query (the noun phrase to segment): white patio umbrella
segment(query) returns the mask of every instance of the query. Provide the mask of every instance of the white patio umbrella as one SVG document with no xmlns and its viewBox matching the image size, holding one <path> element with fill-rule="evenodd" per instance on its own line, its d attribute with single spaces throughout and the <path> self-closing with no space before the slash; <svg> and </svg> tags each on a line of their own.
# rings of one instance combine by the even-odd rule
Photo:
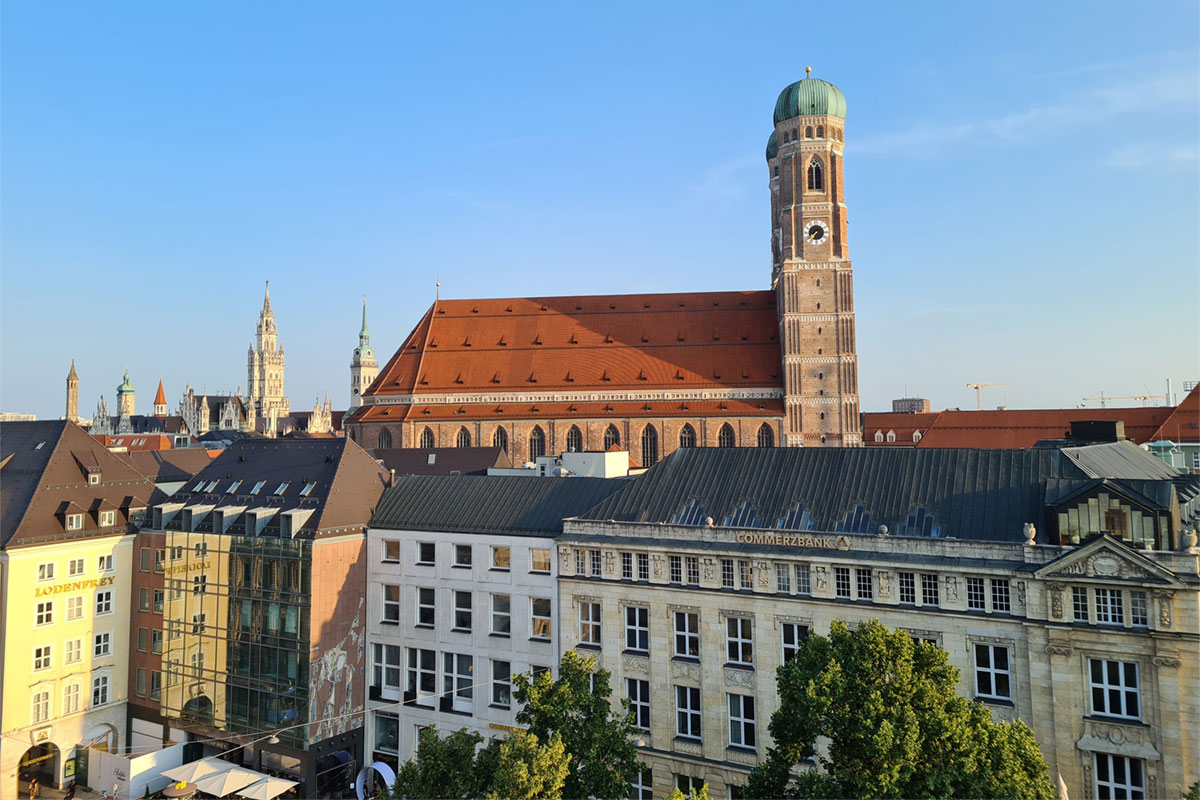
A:
<svg viewBox="0 0 1200 800">
<path fill-rule="evenodd" d="M 195 782 L 196 788 L 208 794 L 218 797 L 223 797 L 262 779 L 263 775 L 257 772 L 237 767 L 201 778 Z"/>
<path fill-rule="evenodd" d="M 236 791 L 239 796 L 253 800 L 272 800 L 293 786 L 298 782 L 272 777 L 266 777 L 259 781 Z"/>
<path fill-rule="evenodd" d="M 231 769 L 235 766 L 226 760 L 203 760 L 190 762 L 163 772 L 164 776 L 174 781 L 187 782 L 194 782 L 198 779 Z"/>
</svg>

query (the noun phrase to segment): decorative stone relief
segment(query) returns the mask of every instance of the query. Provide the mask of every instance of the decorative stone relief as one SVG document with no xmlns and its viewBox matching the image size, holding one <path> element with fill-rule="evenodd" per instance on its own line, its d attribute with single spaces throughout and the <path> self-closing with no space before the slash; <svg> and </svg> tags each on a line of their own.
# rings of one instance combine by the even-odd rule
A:
<svg viewBox="0 0 1200 800">
<path fill-rule="evenodd" d="M 605 551 L 605 573 L 612 574 L 615 568 L 615 554 L 611 551 Z"/>
<path fill-rule="evenodd" d="M 1095 720 L 1086 720 L 1083 736 L 1077 741 L 1077 746 L 1080 750 L 1105 752 L 1137 758 L 1155 760 L 1160 757 L 1160 752 L 1154 741 L 1152 729 L 1146 727 Z"/>
<path fill-rule="evenodd" d="M 700 743 L 685 741 L 676 738 L 673 742 L 673 749 L 677 752 L 695 756 L 702 756 L 702 748 Z"/>
<path fill-rule="evenodd" d="M 879 594 L 880 598 L 885 600 L 890 597 L 890 576 L 887 570 L 881 570 L 878 572 Z"/>
<path fill-rule="evenodd" d="M 1157 590 L 1152 593 L 1159 604 L 1159 623 L 1162 627 L 1169 628 L 1172 624 L 1172 601 L 1175 595 L 1174 591 Z"/>
<path fill-rule="evenodd" d="M 1026 581 L 1016 581 L 1016 588 L 1019 605 L 1025 608 L 1026 604 Z"/>
<path fill-rule="evenodd" d="M 1182 662 L 1179 658 L 1163 655 L 1157 655 L 1152 658 L 1153 663 L 1161 667 L 1178 668 L 1180 667 Z"/>
<path fill-rule="evenodd" d="M 951 600 L 958 601 L 959 597 L 958 579 L 954 576 L 945 576 L 945 582 L 948 596 Z"/>
<path fill-rule="evenodd" d="M 725 683 L 732 686 L 743 687 L 753 687 L 755 684 L 755 676 L 753 671 L 731 668 L 725 668 L 724 673 Z"/>
<path fill-rule="evenodd" d="M 1050 644 L 1045 647 L 1045 652 L 1050 655 L 1065 656 L 1063 657 L 1070 656 L 1074 649 L 1068 644 Z"/>
<path fill-rule="evenodd" d="M 649 674 L 650 669 L 649 658 L 647 657 L 624 654 L 622 660 L 623 666 L 626 672 L 636 672 L 644 674 Z"/>
<path fill-rule="evenodd" d="M 1053 582 L 1048 584 L 1048 588 L 1050 593 L 1051 616 L 1056 619 L 1062 619 L 1064 615 L 1063 600 L 1063 592 L 1066 588 L 1065 584 Z"/>
<path fill-rule="evenodd" d="M 695 681 L 699 681 L 700 677 L 700 671 L 698 663 L 686 661 L 671 660 L 671 669 L 672 677 L 688 679 Z"/>
<path fill-rule="evenodd" d="M 823 565 L 818 565 L 813 568 L 816 575 L 816 588 L 819 590 L 825 590 L 827 587 L 827 568 Z"/>
<path fill-rule="evenodd" d="M 769 564 L 766 562 L 758 562 L 757 567 L 760 587 L 764 589 L 764 590 L 769 588 Z"/>
<path fill-rule="evenodd" d="M 710 581 L 714 579 L 714 559 L 710 557 L 703 558 L 703 571 L 705 580 Z"/>
<path fill-rule="evenodd" d="M 663 556 L 659 554 L 655 554 L 652 556 L 653 564 L 653 575 L 657 578 L 662 576 L 663 568 Z"/>
<path fill-rule="evenodd" d="M 726 752 L 727 759 L 734 762 L 750 765 L 753 766 L 758 764 L 757 754 L 745 752 L 739 749 L 729 748 Z"/>
<path fill-rule="evenodd" d="M 570 565 L 570 554 L 566 548 L 562 548 L 559 550 L 561 566 L 559 571 L 565 573 Z"/>
</svg>

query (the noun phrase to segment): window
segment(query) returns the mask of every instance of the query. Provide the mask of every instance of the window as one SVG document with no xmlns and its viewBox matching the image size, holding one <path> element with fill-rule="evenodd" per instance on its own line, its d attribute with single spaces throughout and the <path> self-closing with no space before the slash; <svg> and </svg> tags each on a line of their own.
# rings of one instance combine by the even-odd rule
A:
<svg viewBox="0 0 1200 800">
<path fill-rule="evenodd" d="M 643 430 L 641 437 L 642 455 L 642 466 L 648 468 L 654 466 L 658 460 L 658 436 L 656 428 L 649 423 Z"/>
<path fill-rule="evenodd" d="M 83 514 L 68 514 L 66 517 L 66 530 L 81 530 L 83 526 Z"/>
<path fill-rule="evenodd" d="M 399 622 L 400 618 L 400 586 L 396 585 L 385 585 L 383 587 L 383 615 L 382 620 L 385 622 Z"/>
<path fill-rule="evenodd" d="M 491 602 L 491 633 L 502 636 L 509 636 L 511 632 L 511 600 L 509 594 L 493 594 Z"/>
<path fill-rule="evenodd" d="M 139 588 L 139 610 L 146 612 L 150 611 L 150 588 Z"/>
<path fill-rule="evenodd" d="M 200 575 L 198 576 L 194 576 L 192 582 L 192 593 L 195 595 L 205 594 L 207 587 L 207 575 Z"/>
<path fill-rule="evenodd" d="M 696 446 L 696 434 L 694 428 L 689 424 L 685 424 L 679 434 L 679 448 L 688 448 Z"/>
<path fill-rule="evenodd" d="M 579 631 L 580 643 L 592 645 L 599 647 L 601 643 L 601 633 L 600 602 L 581 602 L 579 606 Z"/>
<path fill-rule="evenodd" d="M 551 600 L 547 598 L 531 598 L 532 638 L 545 639 L 550 639 L 552 634 L 551 607 Z"/>
<path fill-rule="evenodd" d="M 676 736 L 700 740 L 701 735 L 701 717 L 700 694 L 699 688 L 675 686 L 676 700 Z"/>
<path fill-rule="evenodd" d="M 633 554 L 628 552 L 621 552 L 622 574 L 622 580 L 633 580 Z"/>
<path fill-rule="evenodd" d="M 603 446 L 606 451 L 611 449 L 620 445 L 620 436 L 619 432 L 615 426 L 610 424 L 605 431 L 603 439 Z"/>
<path fill-rule="evenodd" d="M 691 776 L 676 774 L 676 787 L 686 798 L 692 794 L 699 795 L 703 788 L 705 781 L 701 778 Z"/>
<path fill-rule="evenodd" d="M 982 578 L 966 577 L 967 603 L 968 609 L 986 611 L 986 599 L 984 589 L 984 581 Z"/>
<path fill-rule="evenodd" d="M 75 596 L 67 599 L 67 619 L 68 621 L 82 618 L 83 614 L 84 597 L 80 596 Z"/>
<path fill-rule="evenodd" d="M 770 448 L 774 447 L 774 436 L 773 431 L 768 424 L 764 423 L 760 427 L 757 433 L 757 446 L 760 448 Z"/>
<path fill-rule="evenodd" d="M 492 554 L 492 559 L 491 563 L 492 569 L 508 571 L 511 565 L 511 552 L 509 546 L 494 546 L 491 548 Z"/>
<path fill-rule="evenodd" d="M 1132 591 L 1130 594 L 1130 610 L 1131 624 L 1135 627 L 1148 627 L 1148 611 L 1147 596 L 1144 591 Z"/>
<path fill-rule="evenodd" d="M 1092 713 L 1096 715 L 1140 720 L 1139 672 L 1137 663 L 1098 659 L 1089 659 L 1089 672 Z"/>
<path fill-rule="evenodd" d="M 508 433 L 502 428 L 497 428 L 493 436 L 493 447 L 501 449 L 507 454 L 509 449 L 508 444 Z"/>
<path fill-rule="evenodd" d="M 399 694 L 401 681 L 401 648 L 396 645 L 373 643 L 373 686 L 383 689 L 389 689 Z"/>
<path fill-rule="evenodd" d="M 732 663 L 749 665 L 753 663 L 752 622 L 750 618 L 730 617 L 726 619 L 727 631 L 727 661 Z"/>
<path fill-rule="evenodd" d="M 975 662 L 976 693 L 979 698 L 992 699 L 1011 700 L 1009 653 L 1008 648 L 1002 645 L 974 644 Z"/>
<path fill-rule="evenodd" d="M 43 601 L 36 604 L 35 621 L 35 625 L 39 626 L 52 624 L 53 620 L 53 601 Z"/>
<path fill-rule="evenodd" d="M 1009 580 L 1005 579 L 992 579 L 991 584 L 992 608 L 993 613 L 1011 613 L 1011 601 Z"/>
<path fill-rule="evenodd" d="M 938 576 L 933 574 L 921 574 L 922 596 L 922 604 L 928 606 L 936 606 L 940 605 L 939 592 Z"/>
<path fill-rule="evenodd" d="M 915 583 L 915 577 L 914 573 L 908 572 L 898 572 L 899 584 L 899 601 L 903 604 L 916 604 Z"/>
<path fill-rule="evenodd" d="M 423 649 L 408 648 L 407 686 L 405 691 L 417 702 L 422 702 L 435 696 L 437 692 L 436 685 L 436 651 Z"/>
<path fill-rule="evenodd" d="M 72 683 L 64 686 L 63 709 L 63 715 L 77 713 L 80 708 L 80 685 Z"/>
<path fill-rule="evenodd" d="M 731 426 L 727 423 L 720 428 L 718 435 L 718 447 L 727 448 L 735 447 L 735 435 Z"/>
<path fill-rule="evenodd" d="M 600 577 L 602 573 L 602 565 L 601 550 L 590 550 L 591 574 L 594 577 Z"/>
<path fill-rule="evenodd" d="M 1072 587 L 1072 594 L 1073 612 L 1074 620 L 1078 622 L 1090 622 L 1088 597 L 1086 588 L 1080 587 Z"/>
<path fill-rule="evenodd" d="M 648 554 L 640 553 L 637 556 L 638 580 L 641 581 L 649 581 L 650 577 L 649 557 Z"/>
<path fill-rule="evenodd" d="M 674 616 L 674 626 L 675 636 L 674 655 L 678 657 L 699 658 L 699 633 L 698 614 L 694 612 L 675 611 Z"/>
<path fill-rule="evenodd" d="M 721 559 L 722 587 L 731 589 L 735 588 L 735 583 L 734 562 L 730 559 Z"/>
<path fill-rule="evenodd" d="M 469 431 L 466 427 L 462 427 L 458 432 L 456 438 L 456 447 L 461 448 L 467 448 L 471 447 L 471 435 Z"/>
<path fill-rule="evenodd" d="M 200 635 L 206 632 L 206 611 L 192 615 L 192 635 Z M 271 631 L 277 630 L 277 609 L 276 611 L 276 621 L 274 625 L 268 624 Z"/>
<path fill-rule="evenodd" d="M 583 450 L 583 438 L 580 429 L 573 424 L 567 433 L 566 440 L 567 452 L 579 452 Z"/>
<path fill-rule="evenodd" d="M 823 167 L 819 158 L 814 157 L 809 164 L 807 172 L 807 185 L 809 190 L 816 191 L 823 191 L 824 185 Z"/>
<path fill-rule="evenodd" d="M 243 481 L 239 479 L 232 482 L 226 491 L 226 494 L 235 494 L 237 490 L 243 482 Z"/>
<path fill-rule="evenodd" d="M 37 580 L 40 582 L 53 580 L 55 576 L 55 565 L 52 561 L 45 563 L 37 564 Z"/>
<path fill-rule="evenodd" d="M 531 550 L 531 572 L 542 573 L 549 573 L 551 569 L 551 557 L 549 549 L 543 549 L 535 548 Z"/>
<path fill-rule="evenodd" d="M 112 613 L 112 600 L 113 590 L 103 590 L 97 592 L 95 598 L 95 615 L 102 615 Z"/>
<path fill-rule="evenodd" d="M 453 630 L 470 632 L 472 624 L 472 594 L 468 591 L 454 591 L 454 611 Z"/>
<path fill-rule="evenodd" d="M 873 596 L 872 573 L 872 569 L 855 569 L 857 597 L 860 600 L 871 600 Z"/>
<path fill-rule="evenodd" d="M 74 577 L 75 576 L 84 575 L 85 570 L 83 557 L 69 560 L 68 565 L 68 576 Z"/>
<path fill-rule="evenodd" d="M 507 707 L 511 706 L 512 694 L 511 665 L 506 661 L 493 660 L 491 663 L 492 667 L 492 696 L 491 701 L 493 705 Z"/>
<path fill-rule="evenodd" d="M 115 511 L 110 510 L 99 512 L 99 523 L 100 527 L 112 527 L 115 523 Z"/>
<path fill-rule="evenodd" d="M 693 586 L 698 586 L 700 583 L 700 576 L 699 561 L 698 557 L 686 557 L 685 559 L 687 574 L 687 584 Z"/>
<path fill-rule="evenodd" d="M 383 555 L 382 562 L 398 563 L 400 560 L 400 550 L 401 542 L 398 540 L 385 540 L 383 543 Z"/>
<path fill-rule="evenodd" d="M 1100 800 L 1145 800 L 1146 796 L 1144 773 L 1144 760 L 1105 753 L 1095 753 L 1096 797 Z"/>
<path fill-rule="evenodd" d="M 653 800 L 653 783 L 652 770 L 646 769 L 638 772 L 634 780 L 631 785 L 631 800 Z"/>
<path fill-rule="evenodd" d="M 797 593 L 801 595 L 807 595 L 811 594 L 811 579 L 810 566 L 807 564 L 797 564 L 795 567 L 795 573 L 797 588 Z"/>
<path fill-rule="evenodd" d="M 587 560 L 585 551 L 582 549 L 575 549 L 575 573 L 579 576 L 585 576 L 587 573 Z"/>
<path fill-rule="evenodd" d="M 113 555 L 110 554 L 106 555 L 98 556 L 98 572 L 110 572 L 114 570 L 113 559 Z"/>
<path fill-rule="evenodd" d="M 625 650 L 644 652 L 648 652 L 648 617 L 649 609 L 645 607 L 627 606 L 625 610 Z"/>
<path fill-rule="evenodd" d="M 148 651 L 149 645 L 149 629 L 145 627 L 139 627 L 137 631 L 137 649 L 142 652 Z"/>
<path fill-rule="evenodd" d="M 161 654 L 162 652 L 163 633 L 161 629 L 151 629 L 151 652 L 157 654 Z"/>
<path fill-rule="evenodd" d="M 35 692 L 33 696 L 32 705 L 32 721 L 35 723 L 47 722 L 50 718 L 51 710 L 51 698 L 49 690 Z"/>
<path fill-rule="evenodd" d="M 1104 624 L 1122 625 L 1124 621 L 1122 598 L 1120 590 L 1104 589 L 1098 588 L 1094 590 L 1096 619 L 1097 623 Z"/>
<path fill-rule="evenodd" d="M 47 645 L 35 648 L 34 653 L 34 660 L 33 669 L 36 671 L 47 669 L 52 666 L 51 645 Z"/>
<path fill-rule="evenodd" d="M 135 689 L 135 694 L 139 697 L 145 697 L 147 688 L 147 671 L 143 668 L 136 668 Z"/>
<path fill-rule="evenodd" d="M 264 486 L 266 482 L 264 481 L 257 481 L 251 490 L 250 495 L 258 495 Z"/>
<path fill-rule="evenodd" d="M 154 589 L 153 592 L 152 611 L 156 613 L 162 613 L 164 601 L 164 590 L 160 589 Z"/>
<path fill-rule="evenodd" d="M 671 584 L 682 584 L 682 557 L 673 555 L 669 556 L 669 575 Z"/>
<path fill-rule="evenodd" d="M 91 704 L 93 707 L 103 705 L 109 702 L 109 677 L 106 675 L 98 675 L 93 677 L 92 682 L 92 697 Z"/>
<path fill-rule="evenodd" d="M 418 542 L 418 550 L 417 565 L 433 565 L 435 562 L 435 544 L 432 542 Z"/>
<path fill-rule="evenodd" d="M 81 640 L 77 638 L 65 641 L 65 648 L 64 663 L 69 664 L 81 661 Z"/>
<path fill-rule="evenodd" d="M 752 749 L 756 747 L 755 722 L 755 702 L 752 696 L 728 694 L 729 722 L 729 745 L 739 747 L 743 747 Z"/>
<path fill-rule="evenodd" d="M 895 443 L 897 440 L 897 434 L 893 431 L 889 430 L 886 435 L 886 441 L 889 443 Z"/>
<path fill-rule="evenodd" d="M 454 547 L 454 566 L 459 567 L 469 567 L 472 563 L 472 547 L 468 544 L 456 544 Z"/>
<path fill-rule="evenodd" d="M 790 579 L 790 569 L 789 565 L 783 564 L 775 564 L 776 578 L 776 588 L 778 593 L 790 593 L 791 580 Z"/>
<path fill-rule="evenodd" d="M 739 574 L 739 588 L 745 590 L 753 590 L 753 568 L 751 562 L 747 560 L 742 560 L 738 562 Z"/>
<path fill-rule="evenodd" d="M 529 460 L 534 460 L 545 455 L 545 445 L 546 447 L 545 435 L 540 426 L 535 426 L 529 436 Z"/>
<path fill-rule="evenodd" d="M 435 597 L 435 589 L 427 587 L 418 587 L 417 592 L 417 609 L 416 626 L 421 627 L 433 627 L 435 623 L 436 602 Z M 384 587 L 388 589 L 395 589 L 396 605 L 396 619 L 399 619 L 399 586 L 395 587 Z M 387 602 L 385 599 L 385 608 Z"/>
<path fill-rule="evenodd" d="M 162 672 L 153 670 L 150 673 L 150 688 L 149 695 L 151 699 L 160 699 L 161 695 L 162 677 Z"/>
<path fill-rule="evenodd" d="M 444 669 L 443 676 L 443 699 L 449 699 L 452 710 L 463 712 L 471 712 L 473 703 L 473 657 L 465 654 L 443 653 L 443 660 Z"/>
<path fill-rule="evenodd" d="M 626 678 L 626 696 L 630 702 L 629 715 L 633 725 L 645 731 L 650 731 L 650 698 L 649 681 L 630 678 Z"/>
<path fill-rule="evenodd" d="M 785 622 L 780 624 L 782 644 L 782 662 L 785 663 L 793 658 L 799 651 L 802 642 L 808 639 L 809 627 L 798 623 L 789 623 Z"/>
<path fill-rule="evenodd" d="M 840 599 L 851 599 L 850 576 L 850 569 L 846 567 L 835 567 L 835 579 L 836 597 Z"/>
</svg>

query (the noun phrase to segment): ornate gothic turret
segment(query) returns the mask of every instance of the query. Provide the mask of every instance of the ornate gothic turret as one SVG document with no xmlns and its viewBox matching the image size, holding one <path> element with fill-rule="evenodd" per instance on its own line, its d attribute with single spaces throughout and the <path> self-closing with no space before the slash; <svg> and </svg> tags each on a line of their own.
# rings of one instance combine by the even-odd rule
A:
<svg viewBox="0 0 1200 800">
<path fill-rule="evenodd" d="M 79 379 L 76 372 L 74 359 L 72 359 L 70 370 L 66 380 L 67 384 L 65 418 L 71 422 L 78 422 L 78 405 Z"/>
<path fill-rule="evenodd" d="M 349 406 L 352 410 L 362 404 L 362 395 L 375 379 L 378 373 L 378 367 L 375 355 L 370 345 L 370 338 L 367 322 L 366 301 L 364 296 L 362 316 L 362 324 L 359 335 L 359 346 L 354 350 L 350 367 L 351 373 L 351 389 Z"/>
<path fill-rule="evenodd" d="M 272 408 L 278 417 L 289 414 L 289 400 L 284 394 L 285 351 L 278 343 L 276 324 L 271 306 L 268 280 L 256 330 L 255 343 L 248 352 L 248 387 L 251 406 L 255 415 L 268 418 Z"/>
</svg>

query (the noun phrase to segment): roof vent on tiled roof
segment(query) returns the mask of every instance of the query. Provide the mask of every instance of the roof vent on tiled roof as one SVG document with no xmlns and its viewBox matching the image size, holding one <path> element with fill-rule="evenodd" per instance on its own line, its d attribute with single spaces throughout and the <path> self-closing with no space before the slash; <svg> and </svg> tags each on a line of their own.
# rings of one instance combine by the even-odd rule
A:
<svg viewBox="0 0 1200 800">
<path fill-rule="evenodd" d="M 539 408 L 536 406 L 531 406 L 530 411 L 530 412 L 535 414 L 539 412 Z"/>
<path fill-rule="evenodd" d="M 616 305 L 612 303 L 610 303 L 610 310 L 614 310 L 616 309 Z"/>
<path fill-rule="evenodd" d="M 720 374 L 714 371 L 714 380 L 720 380 L 721 377 Z"/>
<path fill-rule="evenodd" d="M 685 306 L 685 302 L 681 300 L 679 303 L 679 307 L 682 308 L 686 307 Z"/>
<path fill-rule="evenodd" d="M 444 309 L 439 309 L 438 308 L 437 313 L 441 314 L 445 314 L 446 313 Z"/>
<path fill-rule="evenodd" d="M 460 374 L 459 372 L 454 381 L 457 384 L 462 384 L 463 382 L 463 378 L 461 372 Z"/>
<path fill-rule="evenodd" d="M 638 380 L 645 381 L 648 379 L 645 375 L 643 370 L 639 370 L 639 372 L 637 378 Z"/>
<path fill-rule="evenodd" d="M 566 374 L 565 379 L 566 382 L 574 382 L 574 378 L 569 370 Z"/>
<path fill-rule="evenodd" d="M 713 302 L 713 306 L 715 307 L 719 307 L 719 302 L 718 300 L 714 300 Z"/>
<path fill-rule="evenodd" d="M 426 415 L 430 415 L 431 414 L 431 410 L 427 407 L 422 410 L 422 414 Z"/>
<path fill-rule="evenodd" d="M 530 373 L 529 378 L 528 376 L 527 381 L 532 383 L 536 383 L 537 381 L 535 374 L 536 373 Z"/>
<path fill-rule="evenodd" d="M 676 380 L 684 380 L 684 377 L 681 370 L 679 369 L 678 368 L 675 377 Z"/>
<path fill-rule="evenodd" d="M 436 338 L 431 338 L 428 343 L 428 347 L 432 348 L 436 348 L 437 346 L 437 342 Z"/>
<path fill-rule="evenodd" d="M 641 337 L 641 341 L 644 343 L 648 343 L 649 341 L 648 337 L 644 332 Z"/>
<path fill-rule="evenodd" d="M 601 380 L 604 381 L 611 381 L 611 378 L 607 375 L 607 371 L 606 370 L 602 372 Z"/>
<path fill-rule="evenodd" d="M 605 339 L 605 343 L 612 343 L 615 341 L 614 340 L 611 334 L 606 334 Z"/>
<path fill-rule="evenodd" d="M 475 314 L 479 313 L 479 311 L 477 307 L 472 307 L 471 312 L 471 313 Z"/>
<path fill-rule="evenodd" d="M 573 332 L 572 334 L 568 342 L 568 343 L 573 344 L 577 344 L 578 342 L 576 336 Z"/>
<path fill-rule="evenodd" d="M 498 346 L 507 346 L 507 343 L 503 334 L 497 342 Z"/>
<path fill-rule="evenodd" d="M 497 406 L 493 411 L 497 414 L 503 414 L 503 408 L 499 406 Z"/>
<path fill-rule="evenodd" d="M 647 403 L 643 406 L 643 410 L 647 412 L 651 411 L 652 409 L 651 405 Z"/>
<path fill-rule="evenodd" d="M 677 333 L 677 341 L 680 342 L 684 342 L 684 337 L 682 331 L 678 332 Z"/>
<path fill-rule="evenodd" d="M 496 384 L 500 383 L 499 374 L 495 373 L 489 382 L 493 383 L 497 383 Z"/>
<path fill-rule="evenodd" d="M 509 306 L 507 306 L 505 310 L 510 313 L 513 312 L 513 308 L 510 304 Z"/>
<path fill-rule="evenodd" d="M 645 308 L 643 309 L 649 309 L 651 308 L 651 304 L 649 302 L 645 302 L 643 307 Z"/>
<path fill-rule="evenodd" d="M 536 334 L 532 344 L 539 346 L 543 344 L 540 334 Z"/>
<path fill-rule="evenodd" d="M 568 407 L 568 411 L 572 413 L 577 413 L 578 409 L 575 405 L 571 405 Z"/>
<path fill-rule="evenodd" d="M 547 306 L 546 305 L 542 305 L 540 308 L 540 311 L 544 312 L 548 310 Z"/>
<path fill-rule="evenodd" d="M 611 404 L 606 404 L 605 409 L 604 407 L 605 412 L 612 412 L 613 410 L 613 406 L 612 408 Z"/>
<path fill-rule="evenodd" d="M 681 410 L 686 411 L 688 410 L 688 406 L 686 402 L 682 403 L 681 402 L 680 408 Z"/>
<path fill-rule="evenodd" d="M 422 375 L 419 380 L 418 383 L 422 385 L 427 385 L 428 381 L 424 375 Z"/>
<path fill-rule="evenodd" d="M 471 347 L 472 345 L 471 346 L 470 336 L 467 336 L 464 340 L 462 344 L 463 347 Z"/>
<path fill-rule="evenodd" d="M 712 336 L 713 341 L 720 341 L 720 336 L 718 331 L 714 330 Z"/>
<path fill-rule="evenodd" d="M 461 406 L 454 412 L 457 415 L 461 415 L 466 414 L 466 412 L 465 407 Z"/>
<path fill-rule="evenodd" d="M 723 402 L 719 404 L 719 409 L 723 411 L 728 409 L 727 405 Z"/>
</svg>

